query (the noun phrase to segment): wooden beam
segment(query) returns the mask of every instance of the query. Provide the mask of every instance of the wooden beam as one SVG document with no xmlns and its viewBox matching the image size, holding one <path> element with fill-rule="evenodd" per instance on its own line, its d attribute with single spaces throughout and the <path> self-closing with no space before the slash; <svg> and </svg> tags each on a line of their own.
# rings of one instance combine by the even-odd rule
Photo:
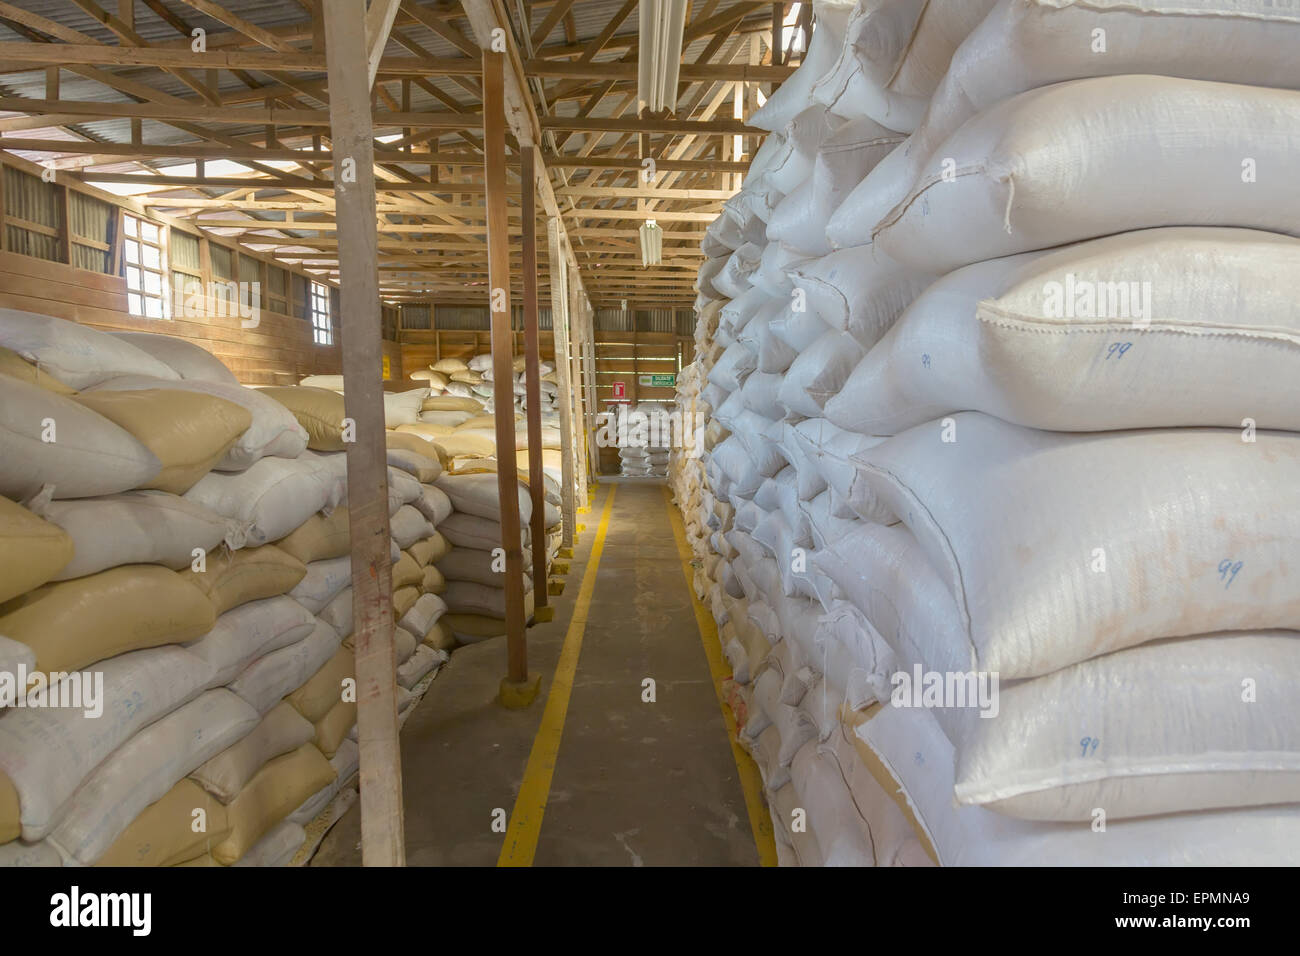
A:
<svg viewBox="0 0 1300 956">
<path fill-rule="evenodd" d="M 559 129 L 589 132 L 664 133 L 699 135 L 740 135 L 765 136 L 767 131 L 746 125 L 743 121 L 731 119 L 700 121 L 679 118 L 629 117 L 589 117 L 577 118 L 554 116 L 541 117 L 542 129 Z"/>
<path fill-rule="evenodd" d="M 735 190 L 725 189 L 669 188 L 657 188 L 645 186 L 616 187 L 567 186 L 556 190 L 556 196 L 567 197 L 629 199 L 651 198 L 684 201 L 725 201 L 735 195 Z"/>
<path fill-rule="evenodd" d="M 0 43 L 0 72 L 12 72 L 31 68 L 21 65 L 34 62 L 46 65 L 55 55 L 63 66 L 75 64 L 163 68 L 245 70 L 272 73 L 322 72 L 325 67 L 324 55 L 299 50 L 287 44 L 284 52 L 210 48 L 204 52 L 194 52 L 186 45 L 127 46 L 79 42 L 58 43 L 56 47 L 46 43 L 7 41 Z M 474 75 L 470 65 L 476 61 L 466 57 L 393 56 L 379 58 L 377 75 L 418 77 L 433 76 L 453 77 Z"/>
<path fill-rule="evenodd" d="M 152 186 L 158 189 L 214 187 L 231 188 L 246 188 L 252 190 L 277 189 L 307 189 L 330 192 L 335 190 L 338 184 L 332 180 L 319 181 L 286 176 L 274 177 L 188 177 L 83 171 L 79 176 L 87 181 Z M 485 191 L 485 184 L 470 182 L 446 182 L 432 183 L 417 181 L 413 182 L 383 182 L 376 187 L 380 192 L 474 195 L 482 195 Z M 518 196 L 520 189 L 515 183 L 506 187 L 509 194 Z M 430 213 L 436 209 L 414 206 L 410 209 L 426 208 Z M 243 207 L 243 203 L 235 202 L 236 208 Z M 186 200 L 180 199 L 177 205 L 184 205 Z M 725 198 L 732 194 L 727 192 Z"/>
<path fill-rule="evenodd" d="M 227 10 L 211 0 L 181 0 L 196 10 L 228 26 L 261 45 L 279 53 L 297 53 L 296 47 L 272 33 Z M 328 47 L 328 22 L 327 24 L 327 49 Z M 330 16 L 327 9 L 325 15 Z"/>
<path fill-rule="evenodd" d="M 354 424 L 356 438 L 346 446 L 353 605 L 363 866 L 403 866 L 405 859 L 402 771 L 397 719 L 394 634 L 386 450 L 376 232 L 364 225 L 376 221 L 370 96 L 365 73 L 366 56 L 363 7 L 354 0 L 323 0 L 330 90 L 331 139 L 338 154 L 356 158 L 356 181 L 337 191 L 340 214 L 353 224 L 341 243 L 341 333 L 347 344 L 343 352 L 345 414 Z"/>
<path fill-rule="evenodd" d="M 547 166 L 561 168 L 575 168 L 641 170 L 643 160 L 637 157 L 585 156 L 547 154 L 545 158 Z M 743 162 L 724 162 L 712 160 L 673 160 L 656 158 L 654 162 L 657 170 L 662 171 L 737 172 L 745 173 L 751 164 Z M 5 146 L 5 141 L 0 139 L 0 146 Z"/>
<path fill-rule="evenodd" d="M 549 551 L 547 545 L 545 514 L 545 492 L 542 457 L 537 262 L 535 219 L 535 199 L 534 146 L 524 146 L 521 153 L 521 167 L 524 189 L 522 199 L 523 229 L 522 258 L 526 412 L 528 441 L 529 485 L 532 503 L 531 528 L 535 611 L 548 606 Z"/>
<path fill-rule="evenodd" d="M 548 253 L 552 315 L 552 328 L 558 385 L 561 430 L 562 524 L 561 546 L 572 549 L 576 512 L 575 492 L 574 421 L 573 402 L 574 394 L 571 373 L 568 308 L 567 262 L 560 247 L 562 241 L 559 218 L 549 218 L 548 223 Z"/>
<path fill-rule="evenodd" d="M 504 593 L 508 667 L 501 694 L 502 703 L 512 700 L 506 691 L 509 684 L 524 693 L 528 681 L 521 531 L 518 497 L 518 479 L 515 443 L 513 344 L 509 298 L 509 238 L 507 232 L 505 185 L 505 55 L 486 49 L 482 52 L 484 145 L 488 191 L 488 243 L 491 350 L 494 374 L 494 403 L 500 523 L 505 561 Z"/>
<path fill-rule="evenodd" d="M 570 11 L 574 0 L 560 0 L 552 8 L 537 30 L 531 34 L 531 48 L 540 47 L 554 28 Z M 527 24 L 524 24 L 524 29 L 527 30 Z"/>
<path fill-rule="evenodd" d="M 115 157 L 126 157 L 146 159 L 213 159 L 279 161 L 332 164 L 334 158 L 331 150 L 272 148 L 253 144 L 229 145 L 199 142 L 175 144 L 142 144 L 43 139 L 2 136 L 0 140 L 0 150 L 89 155 L 106 158 L 89 166 L 119 161 Z M 375 150 L 376 162 L 416 164 L 481 166 L 484 160 L 480 154 L 456 153 L 408 153 L 403 151 Z M 705 164 L 711 172 L 717 164 Z M 51 164 L 62 169 L 57 159 Z M 68 165 L 85 166 L 85 162 Z M 314 188 L 319 188 L 320 182 L 314 182 Z"/>
<path fill-rule="evenodd" d="M 401 0 L 372 0 L 365 19 L 366 35 L 368 50 L 367 64 L 368 86 L 373 88 L 378 67 L 391 32 Z"/>
<path fill-rule="evenodd" d="M 679 77 L 683 82 L 702 81 L 714 81 L 783 82 L 793 74 L 795 67 L 759 65 L 743 63 L 698 63 L 681 65 Z M 530 76 L 575 78 L 599 80 L 636 77 L 638 64 L 635 60 L 596 63 L 570 63 L 550 60 L 530 59 L 524 65 Z"/>
<path fill-rule="evenodd" d="M 52 100 L 18 97 L 0 97 L 0 110 L 36 114 L 54 114 L 94 118 L 126 117 L 163 120 L 196 120 L 207 123 L 261 126 L 272 125 L 329 127 L 330 119 L 329 110 L 234 107 L 206 107 L 184 101 L 149 103 Z M 373 128 L 404 127 L 455 130 L 474 128 L 482 121 L 477 115 L 440 111 L 403 113 L 376 111 L 373 116 Z M 57 51 L 59 46 L 46 45 L 48 50 Z M 409 161 L 418 162 L 418 153 Z"/>
</svg>

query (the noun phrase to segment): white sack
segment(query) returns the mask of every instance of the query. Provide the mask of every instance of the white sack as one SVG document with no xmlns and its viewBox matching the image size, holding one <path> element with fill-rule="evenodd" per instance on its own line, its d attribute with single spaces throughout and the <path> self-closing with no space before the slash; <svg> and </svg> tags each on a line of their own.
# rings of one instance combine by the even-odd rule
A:
<svg viewBox="0 0 1300 956">
<path fill-rule="evenodd" d="M 908 195 L 875 226 L 874 239 L 891 258 L 919 272 L 946 271 L 977 261 L 1136 229 L 1181 225 L 1236 226 L 1292 234 L 1300 232 L 1300 195 L 1283 176 L 1245 180 L 1242 160 L 1249 157 L 1258 169 L 1284 169 L 1300 148 L 1300 92 L 1153 76 L 1118 76 L 1073 81 L 1020 94 L 972 118 L 935 149 Z M 955 181 L 946 181 L 945 160 L 955 162 Z"/>
<path fill-rule="evenodd" d="M 338 493 L 336 468 L 330 458 L 304 452 L 299 458 L 291 459 L 269 457 L 258 460 L 245 471 L 232 474 L 210 472 L 187 491 L 184 497 L 215 512 L 249 525 L 247 546 L 254 547 L 285 537 L 317 512 L 331 506 Z"/>
<path fill-rule="evenodd" d="M 223 362 L 206 349 L 196 343 L 177 336 L 146 332 L 111 332 L 112 336 L 140 349 L 170 368 L 183 379 L 214 382 L 232 385 L 238 385 L 238 379 Z"/>
<path fill-rule="evenodd" d="M 0 718 L 0 767 L 18 792 L 22 816 L 23 840 L 41 840 L 60 819 L 66 801 L 91 771 L 124 742 L 156 720 L 197 696 L 205 687 L 212 673 L 209 665 L 181 647 L 167 646 L 126 653 L 96 664 L 94 672 L 103 676 L 102 716 L 88 720 L 83 709 L 66 707 L 34 709 L 10 708 Z"/>
<path fill-rule="evenodd" d="M 33 510 L 68 533 L 74 543 L 75 557 L 52 579 L 58 581 L 80 577 L 125 564 L 161 564 L 173 570 L 181 570 L 190 566 L 194 559 L 193 550 L 197 548 L 209 554 L 224 542 L 234 548 L 242 547 L 246 533 L 237 521 L 223 517 L 195 502 L 162 491 L 139 491 L 95 498 L 51 501 Z"/>
<path fill-rule="evenodd" d="M 9 375 L 0 376 L 0 493 L 17 502 L 39 493 L 44 485 L 51 484 L 56 498 L 79 498 L 123 492 L 148 483 L 162 469 L 158 458 L 129 432 L 78 402 Z M 8 310 L 0 309 L 0 324 Z"/>
<path fill-rule="evenodd" d="M 982 411 L 1011 422 L 1044 429 L 1073 431 L 1199 425 L 1238 427 L 1248 418 L 1260 428 L 1300 429 L 1300 240 L 1247 229 L 1171 228 L 1126 233 L 1052 251 L 978 263 L 953 272 L 929 287 L 855 370 L 839 396 L 826 404 L 826 417 L 842 427 L 866 433 L 891 434 L 965 408 Z"/>
<path fill-rule="evenodd" d="M 1094 808 L 1102 807 L 1110 819 L 1209 809 L 1300 803 L 1300 635 L 1292 630 L 1256 633 L 1230 632 L 1136 647 L 1089 660 L 1042 677 L 1001 686 L 996 719 L 969 718 L 958 750 L 956 796 L 961 803 L 983 805 L 1005 814 L 1028 819 L 1091 822 Z M 1242 681 L 1251 676 L 1259 682 L 1258 696 L 1247 702 Z"/>
<path fill-rule="evenodd" d="M 177 781 L 256 727 L 259 717 L 248 704 L 224 688 L 210 690 L 149 725 L 121 746 L 90 775 L 66 804 L 61 822 L 50 832 L 49 841 L 80 864 L 89 865 L 97 861 L 143 810 L 166 794 Z"/>
<path fill-rule="evenodd" d="M 214 626 L 207 634 L 185 645 L 186 649 L 209 664 L 213 672 L 206 686 L 213 687 L 229 684 L 252 660 L 302 640 L 312 632 L 316 623 L 311 612 L 290 597 L 282 595 L 247 603 L 226 612 L 218 617 Z"/>
<path fill-rule="evenodd" d="M 1300 434 L 1262 431 L 1245 443 L 1239 430 L 1198 428 L 1069 434 L 1034 431 L 969 412 L 911 429 L 857 456 L 865 477 L 884 504 L 908 525 L 955 598 L 970 639 L 972 667 L 1000 672 L 1003 678 L 1036 676 L 1089 657 L 1160 638 L 1221 630 L 1300 628 Z M 1103 549 L 1104 573 L 1095 549 Z"/>
<path fill-rule="evenodd" d="M 179 380 L 181 375 L 148 353 L 116 336 L 64 319 L 8 308 L 0 308 L 0 346 L 11 350 L 27 361 L 35 364 L 69 387 L 82 390 L 118 375 L 145 375 L 162 379 Z"/>
<path fill-rule="evenodd" d="M 319 621 L 309 637 L 258 658 L 229 684 L 229 689 L 249 703 L 260 715 L 264 715 L 286 695 L 304 684 L 338 649 L 341 643 L 340 635 L 324 621 Z"/>
<path fill-rule="evenodd" d="M 351 555 L 344 555 L 337 558 L 320 560 L 308 563 L 306 575 L 287 595 L 313 615 L 319 614 L 342 590 L 351 584 Z"/>
<path fill-rule="evenodd" d="M 927 710 L 884 707 L 856 730 L 859 739 L 871 748 L 900 784 L 944 866 L 982 865 L 1139 866 L 1222 866 L 1295 865 L 1300 862 L 1300 805 L 1160 816 L 1132 820 L 1109 820 L 1103 832 L 1078 823 L 1054 824 L 1016 820 L 979 807 L 953 805 L 954 751 Z"/>
</svg>

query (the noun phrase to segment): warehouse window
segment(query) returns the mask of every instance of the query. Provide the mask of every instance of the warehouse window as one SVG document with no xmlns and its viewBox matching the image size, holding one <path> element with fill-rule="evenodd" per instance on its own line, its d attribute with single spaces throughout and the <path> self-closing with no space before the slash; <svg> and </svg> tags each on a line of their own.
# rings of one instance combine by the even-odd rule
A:
<svg viewBox="0 0 1300 956">
<path fill-rule="evenodd" d="M 332 332 L 329 288 L 322 283 L 312 282 L 310 288 L 310 308 L 314 340 L 316 344 L 325 345 L 332 345 Z"/>
<path fill-rule="evenodd" d="M 124 268 L 127 284 L 129 312 L 133 315 L 160 319 L 169 317 L 167 290 L 167 267 L 161 227 L 147 220 L 128 214 L 123 214 L 124 244 L 123 250 Z"/>
</svg>

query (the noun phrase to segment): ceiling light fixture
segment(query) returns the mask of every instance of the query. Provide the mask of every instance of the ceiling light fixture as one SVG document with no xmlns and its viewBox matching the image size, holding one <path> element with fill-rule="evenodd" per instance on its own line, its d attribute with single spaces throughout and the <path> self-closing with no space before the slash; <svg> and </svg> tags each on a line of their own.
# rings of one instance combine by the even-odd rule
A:
<svg viewBox="0 0 1300 956">
<path fill-rule="evenodd" d="M 639 228 L 641 252 L 643 267 L 660 265 L 662 261 L 663 232 L 654 219 L 648 219 Z"/>
<path fill-rule="evenodd" d="M 638 115 L 643 111 L 654 113 L 675 112 L 687 1 L 683 0 L 639 0 Z"/>
</svg>

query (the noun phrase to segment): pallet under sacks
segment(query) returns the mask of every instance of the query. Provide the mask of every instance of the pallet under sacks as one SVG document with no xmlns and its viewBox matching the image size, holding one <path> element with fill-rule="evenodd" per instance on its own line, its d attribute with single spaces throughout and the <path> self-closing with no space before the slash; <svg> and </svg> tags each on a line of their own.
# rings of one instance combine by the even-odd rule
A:
<svg viewBox="0 0 1300 956">
<path fill-rule="evenodd" d="M 1296 363 L 1300 259 L 1294 191 L 1247 176 L 1240 157 L 1276 156 L 1300 147 L 1299 19 L 1262 2 L 1141 11 L 1006 0 L 929 6 L 907 31 L 888 29 L 907 4 L 816 4 L 818 23 L 805 63 L 750 121 L 772 130 L 738 193 L 707 231 L 697 299 L 696 363 L 679 377 L 679 405 L 710 414 L 702 460 L 675 453 L 670 478 L 697 561 L 696 593 L 711 606 L 734 677 L 724 691 L 763 776 L 783 864 L 1294 865 L 1300 833 L 1300 617 L 1295 489 L 1300 456 Z M 1105 57 L 1070 43 L 1099 27 L 1108 37 Z"/>
<path fill-rule="evenodd" d="M 246 389 L 209 353 L 180 339 L 142 334 L 109 335 L 58 319 L 6 310 L 0 313 L 1 461 L 0 670 L 14 677 L 5 687 L 0 733 L 0 861 L 7 865 L 284 865 L 304 862 L 354 795 L 357 764 L 346 485 L 337 394 L 316 389 Z M 431 563 L 442 545 L 434 527 L 451 506 L 434 485 L 442 466 L 426 444 L 395 438 L 388 454 L 396 601 L 415 596 L 396 629 L 400 710 L 405 717 L 448 656 L 440 627 L 442 581 Z M 46 691 L 16 675 L 69 672 Z"/>
</svg>

